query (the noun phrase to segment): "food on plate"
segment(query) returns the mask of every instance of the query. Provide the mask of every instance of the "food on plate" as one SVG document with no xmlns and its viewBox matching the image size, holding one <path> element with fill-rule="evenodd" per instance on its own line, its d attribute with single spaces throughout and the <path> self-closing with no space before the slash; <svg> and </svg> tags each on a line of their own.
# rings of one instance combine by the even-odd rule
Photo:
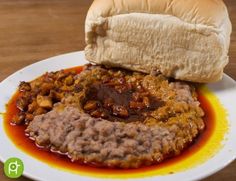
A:
<svg viewBox="0 0 236 181">
<path fill-rule="evenodd" d="M 204 113 L 197 98 L 196 85 L 190 82 L 211 82 L 219 80 L 222 76 L 224 68 L 228 61 L 228 51 L 230 39 L 231 25 L 225 5 L 221 0 L 194 0 L 190 1 L 182 0 L 175 1 L 167 0 L 129 0 L 125 1 L 119 0 L 94 0 L 86 18 L 86 41 L 87 45 L 85 50 L 86 58 L 95 64 L 87 64 L 80 73 L 72 70 L 62 70 L 55 72 L 49 72 L 30 82 L 20 82 L 16 104 L 18 112 L 13 118 L 11 122 L 17 125 L 26 125 L 25 133 L 30 139 L 34 140 L 37 145 L 50 151 L 66 155 L 73 161 L 77 161 L 81 163 L 99 167 L 118 168 L 138 168 L 143 166 L 156 164 L 180 154 L 193 143 L 205 128 Z"/>
<path fill-rule="evenodd" d="M 205 124 L 202 118 L 204 115 L 203 110 L 200 108 L 195 89 L 193 85 L 167 78 L 161 74 L 156 75 L 152 75 L 120 69 L 109 69 L 102 66 L 89 65 L 79 74 L 70 74 L 63 71 L 48 73 L 31 82 L 24 82 L 19 87 L 21 93 L 19 100 L 23 97 L 31 96 L 29 92 L 33 93 L 38 91 L 38 95 L 33 97 L 28 103 L 27 108 L 22 110 L 19 115 L 23 113 L 28 114 L 29 108 L 34 100 L 39 108 L 41 102 L 37 102 L 37 97 L 48 97 L 52 100 L 55 99 L 49 95 L 56 90 L 64 97 L 58 101 L 51 102 L 52 106 L 48 106 L 41 115 L 33 114 L 33 119 L 22 123 L 28 124 L 26 130 L 26 134 L 40 146 L 69 156 L 72 161 L 79 161 L 83 163 L 97 166 L 125 168 L 136 168 L 161 162 L 167 158 L 178 155 L 188 146 L 192 143 L 195 139 L 205 128 Z M 57 89 L 52 87 L 49 91 L 37 90 L 41 85 L 45 84 L 45 78 L 49 75 L 55 75 L 46 83 L 56 82 L 66 84 L 68 77 L 73 77 L 70 86 L 78 88 L 66 91 L 60 87 Z M 57 80 L 59 74 L 63 79 Z"/>
<path fill-rule="evenodd" d="M 12 118 L 12 123 L 17 124 L 26 124 L 33 120 L 34 116 L 46 113 L 52 109 L 54 104 L 61 101 L 64 96 L 69 93 L 78 91 L 79 88 L 78 85 L 75 85 L 74 78 L 77 74 L 75 71 L 66 71 L 62 70 L 60 71 L 47 73 L 33 81 L 29 82 L 21 82 L 18 89 L 19 93 L 19 96 L 17 100 L 16 105 L 20 112 Z"/>
<path fill-rule="evenodd" d="M 172 78 L 196 82 L 213 82 L 222 78 L 224 68 L 228 61 L 228 52 L 230 40 L 231 29 L 231 24 L 226 7 L 222 0 L 147 0 L 95 0 L 89 10 L 86 20 L 85 33 L 87 45 L 85 49 L 85 55 L 88 60 L 97 64 L 103 64 L 117 67 L 121 67 L 137 71 L 148 73 L 159 71 L 164 75 Z"/>
</svg>

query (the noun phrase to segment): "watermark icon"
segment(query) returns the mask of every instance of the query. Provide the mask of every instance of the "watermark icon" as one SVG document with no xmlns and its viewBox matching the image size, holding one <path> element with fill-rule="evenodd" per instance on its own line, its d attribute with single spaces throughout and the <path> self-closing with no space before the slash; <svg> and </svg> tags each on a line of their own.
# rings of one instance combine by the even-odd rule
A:
<svg viewBox="0 0 236 181">
<path fill-rule="evenodd" d="M 14 158 L 9 158 L 4 164 L 4 172 L 7 177 L 12 178 L 19 178 L 23 173 L 24 169 L 24 165 L 22 161 L 18 158 L 12 157 Z"/>
</svg>

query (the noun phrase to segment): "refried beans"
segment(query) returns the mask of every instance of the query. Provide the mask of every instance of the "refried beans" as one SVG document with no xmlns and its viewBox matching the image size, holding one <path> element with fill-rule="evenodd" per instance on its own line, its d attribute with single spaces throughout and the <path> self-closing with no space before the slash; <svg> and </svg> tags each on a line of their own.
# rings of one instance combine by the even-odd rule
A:
<svg viewBox="0 0 236 181">
<path fill-rule="evenodd" d="M 169 79 L 160 74 L 156 75 L 151 75 L 120 69 L 113 69 L 100 66 L 88 65 L 80 74 L 70 73 L 57 72 L 49 73 L 45 76 L 28 83 L 24 82 L 20 85 L 21 93 L 19 100 L 19 108 L 22 104 L 22 111 L 19 115 L 13 122 L 21 124 L 28 124 L 26 131 L 27 136 L 34 140 L 37 145 L 42 146 L 50 150 L 66 154 L 73 161 L 79 161 L 82 163 L 97 166 L 116 168 L 137 168 L 142 166 L 156 164 L 161 162 L 165 159 L 178 155 L 188 146 L 193 143 L 196 137 L 203 131 L 205 126 L 202 118 L 204 114 L 197 99 L 197 95 L 194 86 L 189 83 Z M 46 92 L 36 84 L 45 83 L 45 77 L 48 81 L 46 87 L 48 88 Z M 19 116 L 24 112 L 24 117 L 19 120 Z M 25 120 L 28 114 L 33 115 L 27 120 Z M 37 109 L 44 110 L 37 114 Z"/>
</svg>

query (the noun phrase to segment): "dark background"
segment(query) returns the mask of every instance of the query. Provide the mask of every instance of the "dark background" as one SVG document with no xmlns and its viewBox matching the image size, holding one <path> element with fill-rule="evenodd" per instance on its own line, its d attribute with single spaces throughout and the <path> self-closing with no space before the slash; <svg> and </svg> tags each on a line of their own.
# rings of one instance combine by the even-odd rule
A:
<svg viewBox="0 0 236 181">
<path fill-rule="evenodd" d="M 86 14 L 92 0 L 0 0 L 0 82 L 2 80 L 17 70 L 40 60 L 53 56 L 74 51 L 83 50 L 85 46 L 84 39 L 84 23 Z M 203 181 L 211 181 L 234 180 L 236 177 L 236 160 L 234 162 L 219 172 L 207 178 Z M 236 31 L 233 31 L 231 38 L 231 43 L 229 55 L 230 57 L 230 62 L 224 72 L 236 80 Z M 226 5 L 227 4 L 231 20 L 233 25 L 233 30 L 236 25 L 236 0 L 225 0 Z M 0 181 L 13 181 L 4 176 L 2 163 L 0 163 Z M 29 179 L 22 177 L 16 181 L 29 181 Z M 0 145 L 0 149 L 4 145 Z M 209 6 L 209 11 L 212 9 Z M 37 170 L 37 165 L 35 167 Z"/>
</svg>

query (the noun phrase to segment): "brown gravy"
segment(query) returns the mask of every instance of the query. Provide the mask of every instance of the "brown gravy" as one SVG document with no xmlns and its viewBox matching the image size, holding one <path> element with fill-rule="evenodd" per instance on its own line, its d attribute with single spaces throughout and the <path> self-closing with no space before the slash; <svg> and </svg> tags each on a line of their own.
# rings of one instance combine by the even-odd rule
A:
<svg viewBox="0 0 236 181">
<path fill-rule="evenodd" d="M 97 100 L 96 101 L 97 103 L 99 108 L 106 113 L 107 117 L 105 118 L 110 121 L 121 121 L 125 122 L 140 121 L 144 121 L 146 117 L 143 115 L 147 115 L 152 111 L 156 109 L 164 104 L 161 100 L 157 100 L 154 96 L 148 95 L 148 97 L 150 101 L 150 105 L 147 107 L 136 109 L 131 109 L 129 105 L 129 104 L 132 99 L 132 95 L 134 91 L 132 89 L 128 90 L 122 92 L 122 94 L 117 91 L 114 87 L 106 85 L 107 84 L 96 84 L 91 86 L 88 94 L 86 98 L 87 99 Z M 105 105 L 105 101 L 103 100 L 107 100 L 109 99 L 113 101 L 111 102 L 115 105 L 122 105 L 128 112 L 127 117 L 121 117 L 118 115 L 114 114 L 114 113 L 109 106 L 103 106 Z M 89 113 L 91 112 L 86 112 Z"/>
</svg>

